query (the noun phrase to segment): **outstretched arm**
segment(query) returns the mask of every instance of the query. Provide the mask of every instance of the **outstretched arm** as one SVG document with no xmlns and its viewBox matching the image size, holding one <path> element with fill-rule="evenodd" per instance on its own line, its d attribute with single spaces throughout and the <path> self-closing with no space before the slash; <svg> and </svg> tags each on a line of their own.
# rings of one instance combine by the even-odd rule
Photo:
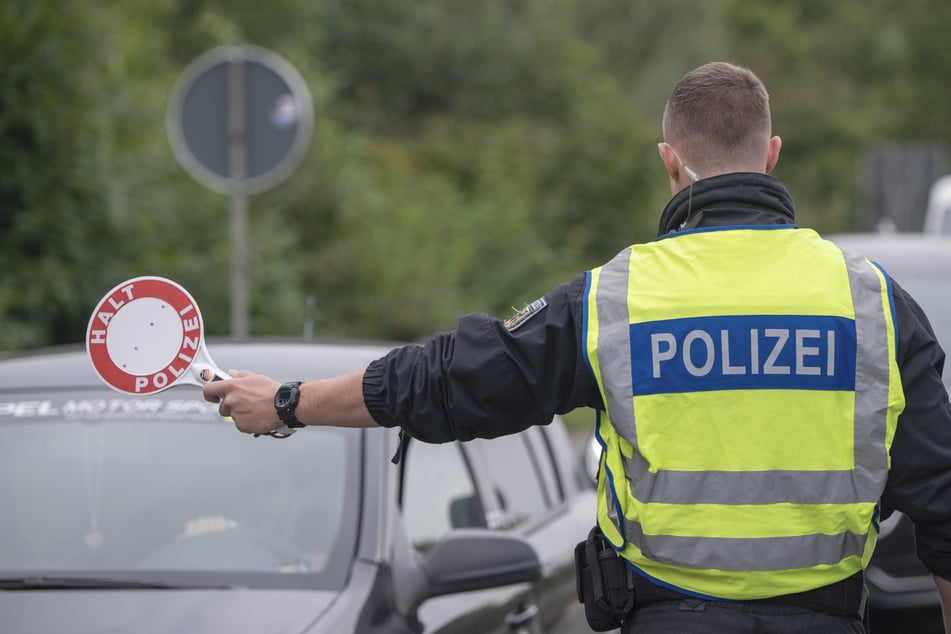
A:
<svg viewBox="0 0 951 634">
<path fill-rule="evenodd" d="M 263 434 L 283 427 L 274 407 L 274 396 L 280 384 L 269 377 L 244 371 L 230 371 L 232 379 L 210 382 L 203 387 L 204 398 L 208 401 L 219 404 L 219 413 L 223 416 L 230 416 L 239 430 L 246 433 Z M 364 404 L 362 383 L 365 368 L 335 377 L 305 382 L 300 387 L 300 402 L 296 410 L 296 416 L 303 423 L 309 425 L 329 425 L 343 427 L 373 427 L 377 425 Z"/>
</svg>

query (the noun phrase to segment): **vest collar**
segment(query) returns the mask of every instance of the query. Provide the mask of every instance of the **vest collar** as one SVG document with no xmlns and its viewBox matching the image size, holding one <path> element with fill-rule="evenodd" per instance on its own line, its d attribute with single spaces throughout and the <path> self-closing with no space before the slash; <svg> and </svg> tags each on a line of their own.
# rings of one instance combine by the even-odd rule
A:
<svg viewBox="0 0 951 634">
<path fill-rule="evenodd" d="M 791 196 L 785 187 L 775 178 L 759 173 L 730 173 L 700 180 L 693 185 L 692 200 L 689 186 L 682 190 L 670 200 L 661 216 L 658 231 L 659 236 L 686 229 L 694 229 L 700 227 L 767 224 L 795 224 L 795 213 Z"/>
</svg>

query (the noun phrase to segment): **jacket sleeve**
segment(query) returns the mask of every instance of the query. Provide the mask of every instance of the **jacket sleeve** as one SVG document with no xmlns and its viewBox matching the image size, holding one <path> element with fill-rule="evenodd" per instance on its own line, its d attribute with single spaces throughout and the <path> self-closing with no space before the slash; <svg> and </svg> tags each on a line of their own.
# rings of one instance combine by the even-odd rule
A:
<svg viewBox="0 0 951 634">
<path fill-rule="evenodd" d="M 883 500 L 886 509 L 890 507 L 905 512 L 915 525 L 918 556 L 929 572 L 951 580 L 951 405 L 941 378 L 945 356 L 922 309 L 898 284 L 893 282 L 894 296 L 899 332 L 898 358 L 906 406 L 898 421 L 891 451 L 891 469 Z"/>
<path fill-rule="evenodd" d="M 385 427 L 399 426 L 412 437 L 429 442 L 491 438 L 550 423 L 554 415 L 600 402 L 597 386 L 586 365 L 580 347 L 581 309 L 584 287 L 584 275 L 559 286 L 506 321 L 483 313 L 464 316 L 454 331 L 438 334 L 423 343 L 399 347 L 367 366 L 363 386 L 365 404 L 376 422 Z"/>
</svg>

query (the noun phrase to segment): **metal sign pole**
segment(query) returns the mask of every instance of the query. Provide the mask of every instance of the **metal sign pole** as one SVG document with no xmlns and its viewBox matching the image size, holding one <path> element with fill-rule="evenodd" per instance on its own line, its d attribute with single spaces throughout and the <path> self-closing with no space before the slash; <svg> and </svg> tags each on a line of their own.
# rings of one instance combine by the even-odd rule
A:
<svg viewBox="0 0 951 634">
<path fill-rule="evenodd" d="M 169 103 L 167 124 L 170 142 L 177 159 L 193 177 L 212 189 L 229 195 L 231 246 L 230 316 L 232 337 L 247 338 L 249 333 L 249 196 L 274 186 L 290 174 L 304 156 L 312 129 L 312 102 L 304 80 L 288 62 L 273 52 L 253 46 L 221 46 L 208 52 L 191 63 L 176 84 Z"/>
<path fill-rule="evenodd" d="M 240 339 L 249 337 L 247 298 L 247 286 L 248 268 L 247 264 L 248 242 L 248 197 L 245 186 L 247 175 L 247 138 L 245 104 L 244 59 L 231 60 L 228 70 L 228 142 L 230 174 L 233 183 L 230 194 L 230 226 L 232 238 L 231 271 L 231 300 L 230 304 L 232 336 Z"/>
</svg>

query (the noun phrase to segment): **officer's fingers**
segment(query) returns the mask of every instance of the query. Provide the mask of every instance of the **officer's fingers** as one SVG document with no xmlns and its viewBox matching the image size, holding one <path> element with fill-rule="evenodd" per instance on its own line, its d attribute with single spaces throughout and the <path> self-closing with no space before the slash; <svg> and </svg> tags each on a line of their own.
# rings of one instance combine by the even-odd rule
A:
<svg viewBox="0 0 951 634">
<path fill-rule="evenodd" d="M 240 378 L 249 376 L 253 373 L 245 370 L 239 370 L 229 369 L 228 373 L 229 373 L 232 378 Z"/>
<path fill-rule="evenodd" d="M 203 396 L 206 401 L 213 403 L 219 403 L 228 392 L 231 387 L 228 381 L 210 381 L 202 386 Z"/>
</svg>

